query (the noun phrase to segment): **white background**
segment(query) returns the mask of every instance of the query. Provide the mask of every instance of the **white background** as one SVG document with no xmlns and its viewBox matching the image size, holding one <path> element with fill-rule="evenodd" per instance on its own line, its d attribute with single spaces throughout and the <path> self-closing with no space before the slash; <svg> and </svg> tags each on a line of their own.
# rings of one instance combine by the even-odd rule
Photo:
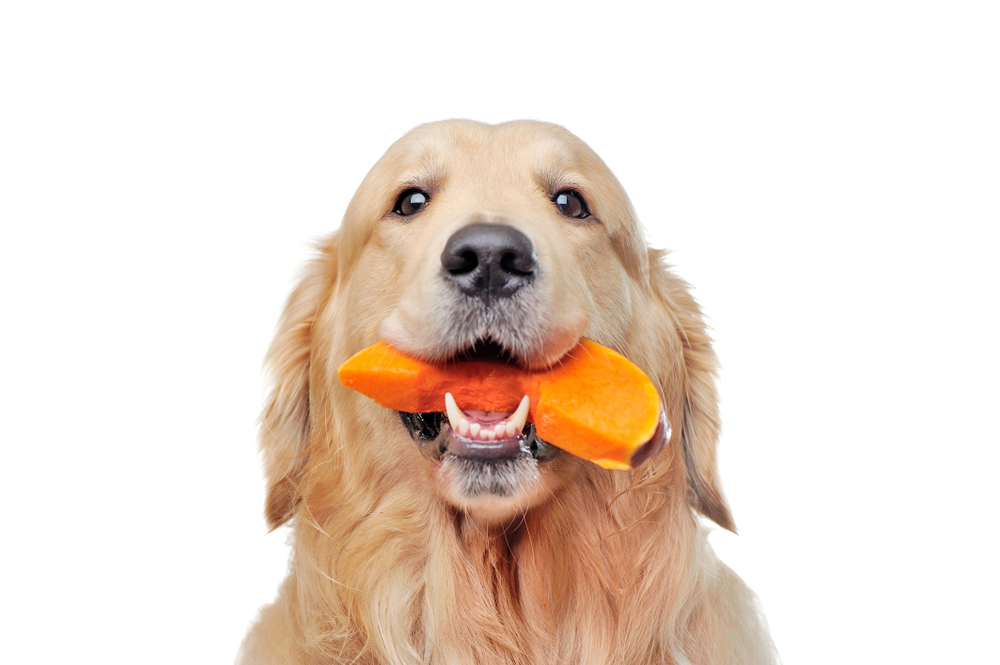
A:
<svg viewBox="0 0 1000 665">
<path fill-rule="evenodd" d="M 723 369 L 722 477 L 741 535 L 713 534 L 715 549 L 759 593 L 784 663 L 996 663 L 998 400 L 997 228 L 1000 221 L 1000 22 L 993 2 L 800 2 L 600 3 L 231 3 L 6 2 L 0 12 L 0 398 L 2 535 L 0 662 L 230 663 L 258 607 L 272 598 L 286 567 L 285 529 L 267 535 L 254 429 L 264 390 L 260 366 L 283 302 L 314 240 L 336 228 L 353 189 L 389 144 L 417 123 L 454 116 L 489 121 L 531 117 L 561 123 L 590 143 L 628 189 L 653 245 L 669 247 L 712 322 Z"/>
</svg>

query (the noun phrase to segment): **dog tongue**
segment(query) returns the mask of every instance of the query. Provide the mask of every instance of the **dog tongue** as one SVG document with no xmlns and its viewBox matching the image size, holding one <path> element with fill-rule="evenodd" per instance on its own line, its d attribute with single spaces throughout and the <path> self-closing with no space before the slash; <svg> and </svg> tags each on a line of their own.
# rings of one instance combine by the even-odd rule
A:
<svg viewBox="0 0 1000 665">
<path fill-rule="evenodd" d="M 482 422 L 495 422 L 506 419 L 511 414 L 508 412 L 487 412 L 483 411 L 466 409 L 465 413 Z"/>
<path fill-rule="evenodd" d="M 466 413 L 483 422 L 502 420 L 515 411 L 524 396 L 530 399 L 528 420 L 534 423 L 539 438 L 570 453 L 609 469 L 633 468 L 658 452 L 671 433 L 663 416 L 658 391 L 650 379 L 639 368 L 618 353 L 585 338 L 554 366 L 543 371 L 529 371 L 505 363 L 472 360 L 436 365 L 411 358 L 380 342 L 360 352 L 339 367 L 338 374 L 342 384 L 371 398 L 387 408 L 411 413 L 446 412 L 445 393 L 451 393 Z"/>
</svg>

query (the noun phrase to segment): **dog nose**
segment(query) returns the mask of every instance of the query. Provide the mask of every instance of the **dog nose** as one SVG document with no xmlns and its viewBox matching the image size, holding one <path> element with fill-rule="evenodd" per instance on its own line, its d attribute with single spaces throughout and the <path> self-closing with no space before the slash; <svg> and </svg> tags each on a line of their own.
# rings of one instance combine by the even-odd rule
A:
<svg viewBox="0 0 1000 665">
<path fill-rule="evenodd" d="M 474 223 L 461 228 L 450 237 L 441 256 L 441 262 L 445 270 L 444 277 L 454 283 L 467 295 L 481 298 L 487 301 L 512 296 L 517 290 L 533 281 L 537 259 L 532 243 L 526 235 L 511 226 L 499 224 Z"/>
</svg>

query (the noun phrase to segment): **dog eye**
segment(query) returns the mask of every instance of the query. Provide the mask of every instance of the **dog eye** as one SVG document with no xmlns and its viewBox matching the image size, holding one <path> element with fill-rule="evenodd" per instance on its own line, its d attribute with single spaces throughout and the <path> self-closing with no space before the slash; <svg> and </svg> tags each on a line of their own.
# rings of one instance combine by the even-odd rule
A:
<svg viewBox="0 0 1000 665">
<path fill-rule="evenodd" d="M 552 199 L 561 213 L 566 216 L 579 219 L 589 217 L 590 213 L 584 200 L 580 194 L 573 190 L 565 190 L 556 194 Z"/>
<path fill-rule="evenodd" d="M 420 210 L 426 205 L 430 198 L 428 194 L 422 190 L 411 188 L 401 193 L 396 202 L 393 211 L 396 215 L 409 216 L 414 214 Z"/>
</svg>

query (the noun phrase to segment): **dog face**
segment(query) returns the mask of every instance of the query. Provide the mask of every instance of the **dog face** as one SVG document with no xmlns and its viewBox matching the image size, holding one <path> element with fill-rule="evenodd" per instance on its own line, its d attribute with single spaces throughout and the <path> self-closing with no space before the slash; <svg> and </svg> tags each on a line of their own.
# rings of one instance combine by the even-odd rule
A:
<svg viewBox="0 0 1000 665">
<path fill-rule="evenodd" d="M 522 124 L 487 129 L 465 125 L 431 126 L 414 133 L 390 151 L 394 173 L 376 179 L 389 190 L 380 193 L 383 201 L 417 191 L 423 206 L 409 217 L 392 212 L 376 226 L 375 235 L 385 243 L 368 244 L 358 264 L 365 268 L 397 264 L 399 292 L 391 297 L 389 314 L 379 322 L 381 336 L 399 349 L 428 360 L 445 361 L 490 339 L 519 364 L 532 368 L 548 367 L 559 360 L 585 334 L 619 335 L 624 323 L 610 315 L 629 310 L 625 262 L 634 260 L 629 252 L 616 253 L 603 214 L 607 208 L 621 209 L 628 203 L 617 186 L 608 202 L 595 181 L 613 182 L 613 176 L 582 145 L 552 128 L 547 132 L 525 132 Z"/>
<path fill-rule="evenodd" d="M 478 446 L 454 431 L 442 414 L 399 414 L 339 385 L 335 369 L 351 355 L 380 339 L 414 357 L 437 363 L 469 357 L 495 359 L 536 370 L 556 363 L 585 336 L 631 357 L 659 385 L 675 433 L 664 454 L 647 465 L 645 480 L 680 472 L 694 506 L 724 526 L 732 525 L 715 477 L 716 416 L 713 357 L 698 311 L 685 288 L 646 247 L 627 196 L 609 169 L 584 143 L 558 126 L 520 121 L 494 126 L 460 120 L 421 126 L 400 139 L 371 170 L 352 199 L 339 232 L 329 239 L 290 300 L 270 357 L 276 384 L 265 413 L 262 440 L 271 482 L 267 514 L 273 526 L 289 518 L 304 499 L 322 502 L 326 464 L 337 469 L 338 483 L 375 475 L 395 478 L 417 494 L 421 486 L 438 501 L 485 523 L 509 520 L 556 496 L 566 483 L 635 483 L 638 472 L 610 472 L 564 453 L 529 434 Z M 511 415 L 470 412 L 470 418 L 484 428 L 509 422 Z"/>
</svg>

